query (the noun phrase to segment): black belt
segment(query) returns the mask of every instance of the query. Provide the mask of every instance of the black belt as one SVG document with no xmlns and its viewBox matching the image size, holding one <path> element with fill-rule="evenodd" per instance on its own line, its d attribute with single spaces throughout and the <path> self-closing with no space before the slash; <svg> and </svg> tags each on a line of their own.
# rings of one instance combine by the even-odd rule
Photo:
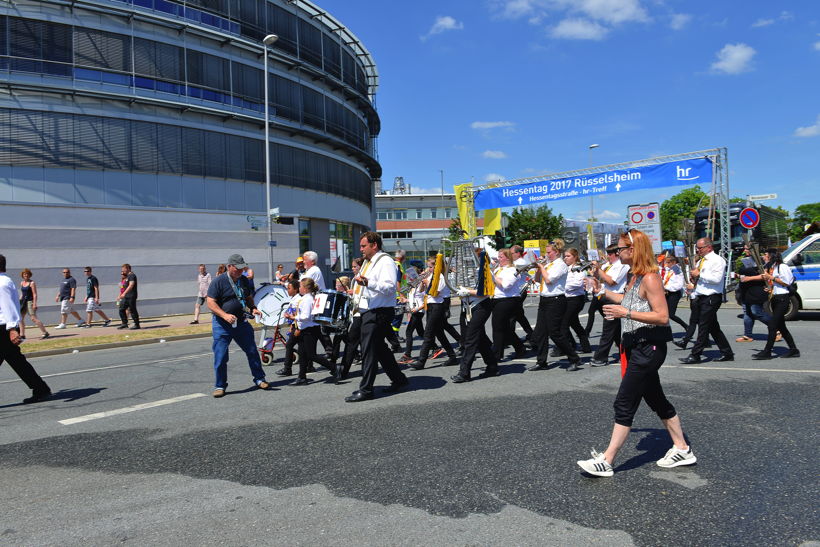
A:
<svg viewBox="0 0 820 547">
<path fill-rule="evenodd" d="M 540 296 L 540 298 L 547 299 L 551 299 L 566 298 L 566 295 L 562 294 L 561 295 L 549 296 Z"/>
</svg>

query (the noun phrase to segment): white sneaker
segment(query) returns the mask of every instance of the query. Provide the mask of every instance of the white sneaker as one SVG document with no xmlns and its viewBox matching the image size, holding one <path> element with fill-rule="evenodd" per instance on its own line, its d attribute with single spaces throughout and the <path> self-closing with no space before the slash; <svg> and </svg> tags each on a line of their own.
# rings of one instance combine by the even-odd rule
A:
<svg viewBox="0 0 820 547">
<path fill-rule="evenodd" d="M 690 465 L 695 464 L 697 459 L 689 446 L 685 451 L 672 446 L 666 453 L 664 457 L 657 461 L 658 466 L 666 468 L 673 468 L 679 466 Z"/>
<path fill-rule="evenodd" d="M 64 329 L 66 328 L 66 324 L 65 323 L 61 323 L 54 328 L 59 329 Z"/>
<path fill-rule="evenodd" d="M 577 463 L 585 472 L 595 476 L 606 477 L 610 477 L 614 474 L 612 466 L 604 459 L 604 454 L 599 454 L 594 448 L 591 451 L 592 458 L 588 460 L 578 460 Z"/>
<path fill-rule="evenodd" d="M 80 328 L 82 328 L 86 326 L 86 322 L 85 321 L 81 321 L 77 323 L 77 327 Z"/>
</svg>

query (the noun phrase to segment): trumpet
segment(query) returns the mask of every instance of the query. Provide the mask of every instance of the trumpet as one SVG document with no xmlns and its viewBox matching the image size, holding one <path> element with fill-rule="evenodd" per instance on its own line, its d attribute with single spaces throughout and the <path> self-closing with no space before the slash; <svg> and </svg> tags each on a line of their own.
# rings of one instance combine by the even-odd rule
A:
<svg viewBox="0 0 820 547">
<path fill-rule="evenodd" d="M 582 261 L 577 263 L 570 268 L 572 272 L 579 272 L 588 271 L 592 269 L 596 264 L 592 261 Z"/>
</svg>

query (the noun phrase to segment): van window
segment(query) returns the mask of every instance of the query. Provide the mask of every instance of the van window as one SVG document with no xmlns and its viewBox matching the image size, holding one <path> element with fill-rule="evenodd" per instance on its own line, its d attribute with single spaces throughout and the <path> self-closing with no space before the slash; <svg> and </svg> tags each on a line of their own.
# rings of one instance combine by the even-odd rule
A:
<svg viewBox="0 0 820 547">
<path fill-rule="evenodd" d="M 807 246 L 801 253 L 803 260 L 803 265 L 809 265 L 820 264 L 820 240 L 816 240 Z"/>
</svg>

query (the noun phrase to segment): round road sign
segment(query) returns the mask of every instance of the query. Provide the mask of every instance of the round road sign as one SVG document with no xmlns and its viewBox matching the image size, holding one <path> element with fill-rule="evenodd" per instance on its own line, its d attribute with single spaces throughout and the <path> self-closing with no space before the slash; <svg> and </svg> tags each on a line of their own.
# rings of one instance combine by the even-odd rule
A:
<svg viewBox="0 0 820 547">
<path fill-rule="evenodd" d="M 739 215 L 739 221 L 742 226 L 747 229 L 752 229 L 756 227 L 759 223 L 760 219 L 760 214 L 756 209 L 752 208 L 744 208 Z"/>
<path fill-rule="evenodd" d="M 643 220 L 643 215 L 641 212 L 637 211 L 631 215 L 631 220 L 633 224 L 641 224 Z"/>
</svg>

